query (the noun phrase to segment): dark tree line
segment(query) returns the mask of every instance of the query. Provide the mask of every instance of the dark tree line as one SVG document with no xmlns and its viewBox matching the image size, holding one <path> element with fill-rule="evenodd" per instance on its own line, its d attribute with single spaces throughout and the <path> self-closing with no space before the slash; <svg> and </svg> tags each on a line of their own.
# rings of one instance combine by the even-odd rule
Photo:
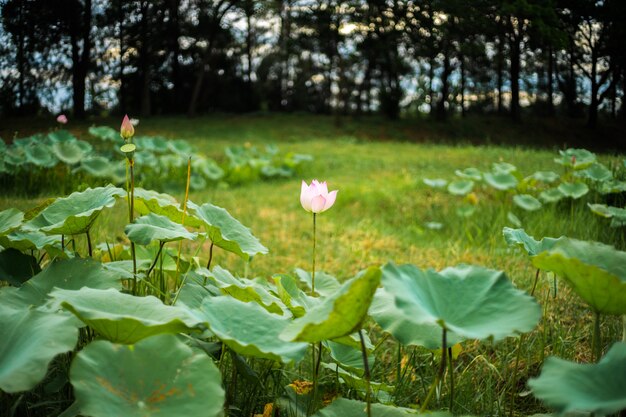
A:
<svg viewBox="0 0 626 417">
<path fill-rule="evenodd" d="M 622 0 L 429 0 L 414 1 L 375 0 L 269 0 L 263 1 L 241 0 L 0 0 L 1 13 L 0 46 L 0 115 L 32 114 L 59 107 L 79 118 L 104 111 L 118 111 L 146 116 L 156 114 L 186 114 L 191 116 L 212 111 L 242 112 L 260 110 L 349 114 L 382 113 L 393 119 L 405 113 L 428 112 L 440 120 L 454 113 L 483 112 L 505 113 L 517 121 L 525 111 L 550 116 L 586 117 L 591 128 L 598 123 L 599 114 L 626 119 L 623 103 L 626 75 L 626 3 Z"/>
</svg>

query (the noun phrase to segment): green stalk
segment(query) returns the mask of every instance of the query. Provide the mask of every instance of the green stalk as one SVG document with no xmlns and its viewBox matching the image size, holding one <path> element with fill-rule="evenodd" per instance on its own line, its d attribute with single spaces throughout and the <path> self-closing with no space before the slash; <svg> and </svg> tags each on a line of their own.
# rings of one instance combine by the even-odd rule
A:
<svg viewBox="0 0 626 417">
<path fill-rule="evenodd" d="M 165 243 L 164 241 L 159 241 L 159 248 L 157 252 L 156 256 L 153 262 L 150 267 L 146 273 L 146 278 L 149 278 L 150 275 L 157 263 L 161 254 L 163 247 Z"/>
<path fill-rule="evenodd" d="M 89 257 L 93 257 L 92 248 L 92 244 L 89 232 L 89 230 L 88 229 L 85 233 L 86 235 L 88 247 L 88 251 Z"/>
<path fill-rule="evenodd" d="M 433 395 L 439 382 L 443 380 L 444 372 L 445 374 L 447 351 L 446 353 L 447 345 L 447 332 L 446 328 L 443 328 L 442 333 L 442 338 L 441 361 L 439 371 L 432 383 L 426 398 L 420 409 L 420 413 L 424 413 L 427 407 L 429 402 Z"/>
<path fill-rule="evenodd" d="M 130 179 L 130 186 L 128 191 L 129 195 L 129 223 L 132 223 L 134 220 L 134 159 L 129 156 L 128 160 Z M 130 242 L 131 249 L 131 253 L 133 264 L 133 294 L 137 296 L 137 269 L 136 256 L 135 245 L 133 241 Z"/>
<path fill-rule="evenodd" d="M 454 400 L 454 373 L 453 360 L 452 347 L 447 348 L 448 358 L 448 367 L 450 382 L 450 393 L 449 410 L 451 414 L 453 412 Z"/>
<path fill-rule="evenodd" d="M 596 311 L 595 314 L 594 327 L 593 329 L 592 340 L 593 362 L 599 362 L 601 355 L 601 338 L 600 317 L 600 313 Z"/>
<path fill-rule="evenodd" d="M 363 332 L 362 328 L 358 333 L 359 333 L 362 354 L 364 367 L 364 377 L 366 385 L 366 404 L 367 416 L 371 417 L 371 413 L 370 382 L 371 378 L 369 365 Z"/>
<path fill-rule="evenodd" d="M 311 296 L 313 296 L 315 292 L 315 282 L 316 260 L 316 213 L 313 213 L 313 246 L 312 267 L 312 271 L 311 292 Z"/>
<path fill-rule="evenodd" d="M 214 242 L 212 241 L 210 245 L 209 254 L 209 258 L 207 264 L 207 269 L 211 270 L 210 269 L 210 268 L 213 256 L 213 252 Z M 206 277 L 205 280 L 206 281 Z M 206 284 L 206 282 L 204 283 Z"/>
</svg>

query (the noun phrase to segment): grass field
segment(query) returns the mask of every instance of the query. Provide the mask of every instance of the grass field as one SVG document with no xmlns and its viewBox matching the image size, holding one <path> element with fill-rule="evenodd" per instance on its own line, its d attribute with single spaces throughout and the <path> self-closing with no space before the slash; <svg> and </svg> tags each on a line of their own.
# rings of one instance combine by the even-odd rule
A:
<svg viewBox="0 0 626 417">
<path fill-rule="evenodd" d="M 553 161 L 557 149 L 566 143 L 580 146 L 581 136 L 553 139 L 551 135 L 565 133 L 561 130 L 511 127 L 499 119 L 437 125 L 424 124 L 425 128 L 405 121 L 394 123 L 375 119 L 345 120 L 339 125 L 331 117 L 257 115 L 213 117 L 190 120 L 181 118 L 159 118 L 142 120 L 136 134 L 154 134 L 190 140 L 201 152 L 217 159 L 222 158 L 224 147 L 235 144 L 260 146 L 277 143 L 281 152 L 309 153 L 315 158 L 293 179 L 255 182 L 237 186 L 219 186 L 190 194 L 190 199 L 199 204 L 209 202 L 225 208 L 253 232 L 269 250 L 269 254 L 256 258 L 248 266 L 235 256 L 216 250 L 213 262 L 241 275 L 267 277 L 277 273 L 289 273 L 295 268 L 310 269 L 312 229 L 311 216 L 300 207 L 299 197 L 301 180 L 328 180 L 330 190 L 339 189 L 337 201 L 332 209 L 318 216 L 318 268 L 343 279 L 371 265 L 412 263 L 421 268 L 440 269 L 462 263 L 477 264 L 504 271 L 519 288 L 530 290 L 535 271 L 525 254 L 507 247 L 502 237 L 502 227 L 512 225 L 506 215 L 510 210 L 520 218 L 526 231 L 537 238 L 562 235 L 605 242 L 624 249 L 625 241 L 622 229 L 609 229 L 607 221 L 591 214 L 585 202 L 598 202 L 599 196 L 592 194 L 576 204 L 564 201 L 535 212 L 524 212 L 514 206 L 508 193 L 479 188 L 475 189 L 477 213 L 469 218 L 458 217 L 455 210 L 467 200 L 425 186 L 423 178 L 454 178 L 454 170 L 472 167 L 487 171 L 493 162 L 510 162 L 527 176 L 538 170 L 562 170 Z M 553 353 L 567 359 L 586 360 L 590 359 L 589 338 L 592 318 L 583 305 L 566 287 L 560 287 L 552 301 L 552 281 L 543 276 L 537 294 L 538 299 L 546 305 L 544 320 L 523 345 L 518 376 L 512 380 L 516 342 L 510 339 L 498 345 L 466 343 L 458 361 L 457 412 L 485 415 L 503 414 L 508 404 L 510 390 L 525 391 L 524 382 L 529 375 L 537 375 L 542 357 Z M 404 352 L 413 376 L 403 383 L 397 403 L 403 405 L 415 404 L 424 394 L 421 379 L 433 372 L 423 364 L 430 354 L 419 350 Z M 123 239 L 124 209 L 105 213 L 97 220 L 94 240 L 112 242 Z M 386 340 L 381 347 L 373 379 L 390 382 L 395 371 L 386 360 L 397 355 L 392 344 Z M 4 194 L 0 196 L 0 210 L 10 207 L 26 210 L 49 195 L 29 197 Z M 530 395 L 517 398 L 516 414 L 528 414 L 544 410 Z M 605 318 L 604 345 L 621 338 L 620 322 Z M 599 158 L 610 166 L 620 164 L 624 156 L 606 153 Z M 207 258 L 208 244 L 201 248 L 190 247 L 202 260 Z M 69 127 L 80 137 L 85 137 L 86 124 L 75 126 Z M 522 146 L 509 144 L 522 137 L 524 129 L 527 135 Z M 426 226 L 430 222 L 442 223 L 442 229 L 434 230 Z M 179 190 L 177 198 L 182 199 L 185 190 Z M 30 133 L 27 126 L 19 136 Z M 540 144 L 539 150 L 528 146 Z"/>
</svg>

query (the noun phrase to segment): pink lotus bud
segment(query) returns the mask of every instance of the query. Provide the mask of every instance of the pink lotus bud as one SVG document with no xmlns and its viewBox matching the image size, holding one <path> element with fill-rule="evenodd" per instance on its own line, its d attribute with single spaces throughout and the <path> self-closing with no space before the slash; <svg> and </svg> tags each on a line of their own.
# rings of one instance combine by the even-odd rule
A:
<svg viewBox="0 0 626 417">
<path fill-rule="evenodd" d="M 302 206 L 307 212 L 320 213 L 325 211 L 332 207 L 336 200 L 337 190 L 335 190 L 329 193 L 328 190 L 327 183 L 325 182 L 320 183 L 316 180 L 312 180 L 311 184 L 307 185 L 305 181 L 302 180 L 300 201 Z"/>
<path fill-rule="evenodd" d="M 133 137 L 134 133 L 134 128 L 128 116 L 129 115 L 125 115 L 120 129 L 120 134 L 123 139 L 127 140 Z"/>
<path fill-rule="evenodd" d="M 57 122 L 61 124 L 66 124 L 68 121 L 67 117 L 63 114 L 60 114 L 56 119 Z"/>
</svg>

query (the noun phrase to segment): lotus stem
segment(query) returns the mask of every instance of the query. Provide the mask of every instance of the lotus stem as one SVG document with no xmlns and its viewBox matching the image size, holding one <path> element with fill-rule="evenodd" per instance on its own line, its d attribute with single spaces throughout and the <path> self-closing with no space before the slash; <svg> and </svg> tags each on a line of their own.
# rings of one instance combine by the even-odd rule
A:
<svg viewBox="0 0 626 417">
<path fill-rule="evenodd" d="M 593 362 L 598 362 L 601 356 L 601 349 L 602 351 L 601 342 L 600 314 L 597 310 L 595 313 L 594 325 L 592 339 Z"/>
<path fill-rule="evenodd" d="M 212 241 L 210 245 L 209 252 L 209 258 L 207 264 L 207 269 L 211 270 L 210 269 L 210 268 L 213 256 L 213 252 L 214 242 Z M 205 279 L 205 285 L 206 283 L 206 277 Z"/>
<path fill-rule="evenodd" d="M 371 417 L 371 411 L 370 384 L 371 378 L 369 364 L 368 360 L 366 347 L 362 329 L 358 332 L 360 340 L 364 369 L 364 376 L 366 387 L 366 404 L 367 416 Z"/>
<path fill-rule="evenodd" d="M 447 348 L 448 360 L 448 367 L 450 382 L 450 389 L 449 410 L 451 414 L 453 412 L 454 400 L 454 377 L 453 356 L 452 347 Z"/>
<path fill-rule="evenodd" d="M 191 167 L 191 155 L 188 159 L 187 174 L 187 178 L 185 191 L 185 195 L 183 203 L 183 211 L 181 217 L 181 223 L 184 227 L 184 223 L 186 215 L 187 204 L 188 200 L 190 183 Z M 180 268 L 180 261 L 182 249 L 182 239 L 179 243 L 177 258 L 176 265 L 176 276 L 174 281 L 176 286 L 177 282 L 178 284 L 178 279 L 180 271 L 179 266 Z"/>
<path fill-rule="evenodd" d="M 86 235 L 88 247 L 88 251 L 89 257 L 93 257 L 92 248 L 92 244 L 89 232 L 89 230 L 88 229 L 85 233 Z"/>
<path fill-rule="evenodd" d="M 313 213 L 313 245 L 312 268 L 311 291 L 311 295 L 313 296 L 315 292 L 315 282 L 316 260 L 316 213 Z"/>
<path fill-rule="evenodd" d="M 312 397 L 310 402 L 309 411 L 312 413 L 313 408 L 315 404 L 317 396 L 318 381 L 319 375 L 319 370 L 321 362 L 322 350 L 322 342 L 317 343 L 317 359 L 315 354 L 316 348 L 316 344 L 311 344 L 312 352 L 313 379 Z"/>
<path fill-rule="evenodd" d="M 163 247 L 165 243 L 164 241 L 159 241 L 159 248 L 157 252 L 156 256 L 153 262 L 150 267 L 146 273 L 146 278 L 149 278 L 150 275 L 157 263 L 160 257 Z"/>
<path fill-rule="evenodd" d="M 530 294 L 532 296 L 534 296 L 540 273 L 540 269 L 538 268 L 536 271 L 535 278 Z"/>
<path fill-rule="evenodd" d="M 128 191 L 129 195 L 129 223 L 132 223 L 134 219 L 134 160 L 131 156 L 128 160 L 128 164 L 130 180 L 130 183 Z M 133 241 L 130 242 L 132 260 L 133 262 L 133 294 L 137 296 L 137 269 L 136 256 L 135 245 Z"/>
<path fill-rule="evenodd" d="M 446 366 L 447 346 L 447 331 L 445 326 L 442 331 L 442 338 L 441 361 L 439 371 L 432 383 L 426 398 L 420 409 L 420 413 L 425 412 L 429 402 L 433 395 L 439 382 L 443 380 L 444 375 Z"/>
</svg>

